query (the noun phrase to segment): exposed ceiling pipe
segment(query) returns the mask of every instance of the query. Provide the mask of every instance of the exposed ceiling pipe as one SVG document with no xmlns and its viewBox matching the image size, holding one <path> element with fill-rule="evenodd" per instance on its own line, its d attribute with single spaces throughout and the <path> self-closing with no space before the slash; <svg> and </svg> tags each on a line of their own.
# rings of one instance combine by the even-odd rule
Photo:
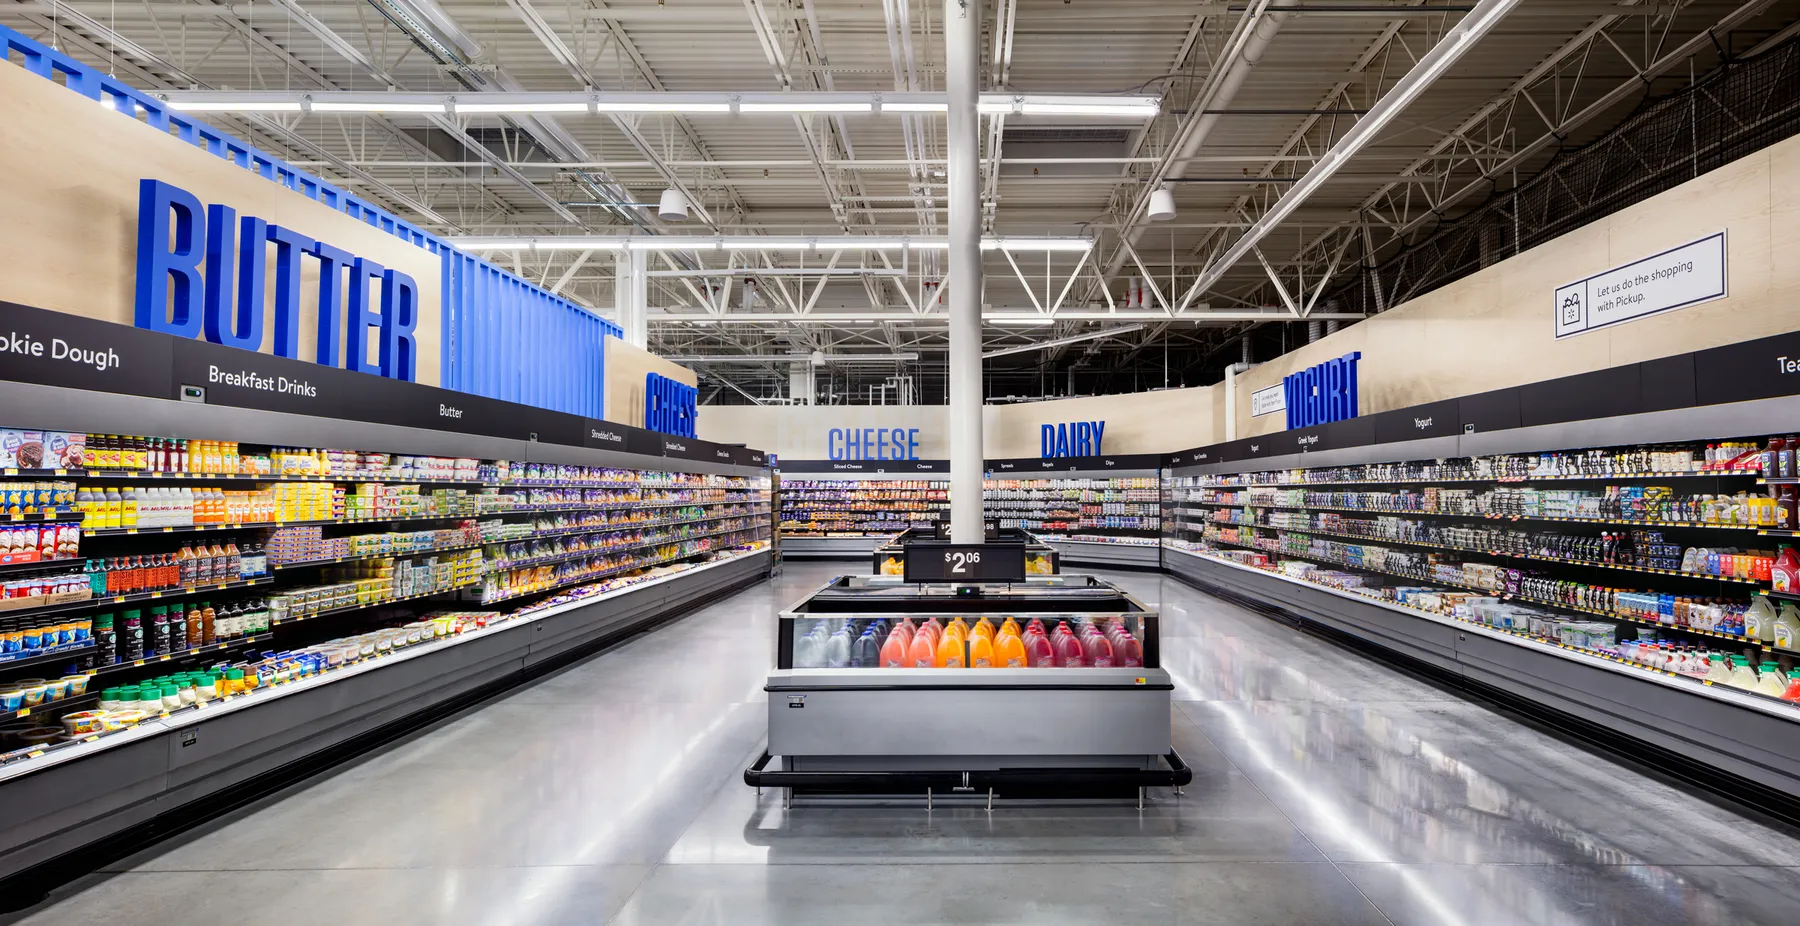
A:
<svg viewBox="0 0 1800 926">
<path fill-rule="evenodd" d="M 1163 166 L 1146 186 L 1127 221 L 1128 239 L 1134 248 L 1146 230 L 1141 221 L 1151 195 L 1162 186 L 1162 181 L 1179 179 L 1186 174 L 1188 162 L 1198 154 L 1223 116 L 1217 111 L 1228 108 L 1263 58 L 1288 17 L 1287 13 L 1272 10 L 1296 5 L 1300 0 L 1263 0 L 1261 7 L 1255 6 L 1246 12 L 1247 32 L 1219 76 L 1208 84 L 1191 112 L 1199 113 L 1183 129 L 1183 140 L 1164 159 Z M 1111 279 L 1121 272 L 1128 258 L 1127 248 L 1121 247 L 1114 254 L 1105 278 Z"/>
</svg>

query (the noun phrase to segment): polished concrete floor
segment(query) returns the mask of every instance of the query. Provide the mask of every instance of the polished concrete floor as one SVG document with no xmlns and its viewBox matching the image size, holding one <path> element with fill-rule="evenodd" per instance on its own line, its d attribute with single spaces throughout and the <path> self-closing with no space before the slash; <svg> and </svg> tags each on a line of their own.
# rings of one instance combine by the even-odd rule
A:
<svg viewBox="0 0 1800 926">
<path fill-rule="evenodd" d="M 1378 664 L 1155 575 L 1119 574 L 1120 581 L 1166 614 L 1164 660 L 1177 679 L 1174 743 L 1197 772 L 1184 794 L 1154 793 L 1151 804 L 1086 803 L 925 810 L 921 804 L 783 809 L 778 795 L 745 788 L 739 773 L 761 751 L 772 614 L 839 566 L 790 563 L 787 574 L 69 887 L 21 919 L 46 926 L 112 922 L 224 926 L 286 923 L 581 924 L 1142 923 L 1291 924 L 1771 924 L 1800 922 L 1799 841 Z"/>
</svg>

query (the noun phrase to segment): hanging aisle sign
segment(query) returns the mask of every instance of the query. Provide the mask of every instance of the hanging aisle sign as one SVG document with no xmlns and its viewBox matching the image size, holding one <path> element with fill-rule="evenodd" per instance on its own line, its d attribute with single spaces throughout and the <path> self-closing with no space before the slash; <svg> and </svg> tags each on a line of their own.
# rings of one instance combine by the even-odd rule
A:
<svg viewBox="0 0 1800 926">
<path fill-rule="evenodd" d="M 1567 337 L 1669 311 L 1720 299 L 1727 295 L 1726 231 L 1720 232 L 1557 288 L 1554 292 L 1554 337 Z"/>
</svg>

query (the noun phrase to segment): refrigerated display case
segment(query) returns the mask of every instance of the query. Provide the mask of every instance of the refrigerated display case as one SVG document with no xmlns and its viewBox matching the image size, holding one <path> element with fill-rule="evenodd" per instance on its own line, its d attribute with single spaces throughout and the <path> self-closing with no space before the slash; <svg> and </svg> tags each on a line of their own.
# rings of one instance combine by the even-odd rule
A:
<svg viewBox="0 0 1800 926">
<path fill-rule="evenodd" d="M 797 474 L 783 475 L 779 524 L 785 557 L 862 557 L 910 529 L 929 531 L 948 520 L 949 481 L 887 473 L 856 473 L 826 478 Z"/>
<path fill-rule="evenodd" d="M 1049 475 L 992 475 L 985 482 L 984 517 L 1001 528 L 1028 531 L 1057 550 L 1068 564 L 1150 567 L 1159 566 L 1159 538 L 1162 532 L 1162 490 L 1159 470 L 1138 470 L 1077 470 Z"/>
<path fill-rule="evenodd" d="M 34 417 L 62 416 L 67 430 L 0 427 L 0 859 L 0 878 L 10 877 L 158 815 L 280 771 L 284 766 L 479 692 L 515 683 L 529 672 L 765 576 L 773 527 L 767 469 L 65 390 Z M 120 433 L 133 422 L 161 424 L 180 436 Z M 0 400 L 32 387 L 0 382 Z"/>
<path fill-rule="evenodd" d="M 975 793 L 988 797 L 1048 791 L 1085 794 L 1187 783 L 1191 775 L 1170 745 L 1170 677 L 1160 666 L 1158 615 L 1121 588 L 1088 575 L 1030 577 L 1023 582 L 929 586 L 884 576 L 835 578 L 783 612 L 776 624 L 774 667 L 769 676 L 769 747 L 745 775 L 747 784 L 823 792 Z"/>
<path fill-rule="evenodd" d="M 1276 461 L 1175 467 L 1168 481 L 1169 528 L 1164 538 L 1166 569 L 1203 587 L 1275 607 L 1510 697 L 1552 708 L 1575 723 L 1631 737 L 1699 768 L 1722 769 L 1771 794 L 1800 795 L 1800 564 L 1795 552 L 1800 473 L 1788 438 L 1717 432 L 1731 417 L 1699 422 L 1666 414 L 1640 416 L 1644 434 L 1703 433 L 1707 439 L 1586 446 L 1579 425 L 1437 439 L 1428 458 L 1405 455 L 1412 447 L 1367 446 Z"/>
</svg>

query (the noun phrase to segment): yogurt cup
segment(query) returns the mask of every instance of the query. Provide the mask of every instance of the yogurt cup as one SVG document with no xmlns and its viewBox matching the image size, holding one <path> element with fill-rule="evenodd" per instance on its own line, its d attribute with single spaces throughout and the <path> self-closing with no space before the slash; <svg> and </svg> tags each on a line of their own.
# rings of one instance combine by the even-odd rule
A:
<svg viewBox="0 0 1800 926">
<path fill-rule="evenodd" d="M 24 707 L 36 707 L 44 703 L 47 694 L 46 687 L 42 684 L 37 684 L 24 689 Z"/>
<path fill-rule="evenodd" d="M 23 689 L 0 692 L 0 713 L 8 713 L 17 711 L 24 706 L 25 693 Z"/>
<path fill-rule="evenodd" d="M 59 701 L 68 696 L 68 685 L 65 679 L 49 680 L 44 683 L 45 695 L 45 701 L 50 702 Z"/>
<path fill-rule="evenodd" d="M 89 675 L 76 675 L 66 676 L 61 680 L 67 684 L 67 696 L 71 698 L 83 696 L 86 692 L 89 681 Z"/>
</svg>

